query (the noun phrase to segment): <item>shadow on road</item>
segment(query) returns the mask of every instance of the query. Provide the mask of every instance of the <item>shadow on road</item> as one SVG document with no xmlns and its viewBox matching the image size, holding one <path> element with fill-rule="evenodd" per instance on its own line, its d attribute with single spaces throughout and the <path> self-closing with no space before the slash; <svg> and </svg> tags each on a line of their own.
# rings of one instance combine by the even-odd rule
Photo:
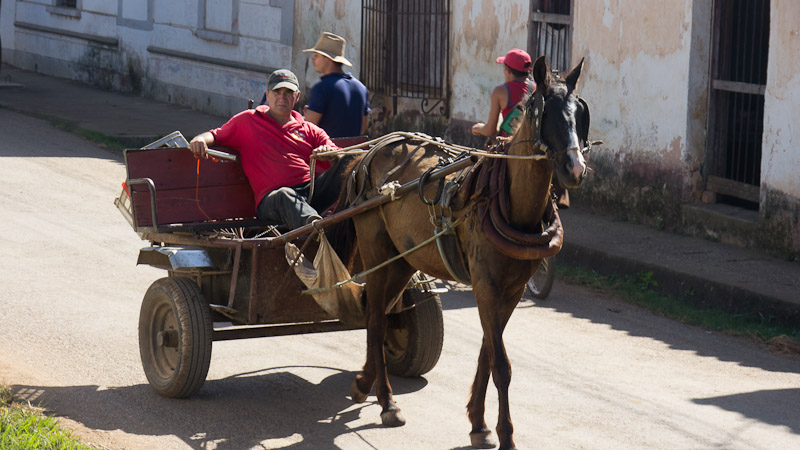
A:
<svg viewBox="0 0 800 450">
<path fill-rule="evenodd" d="M 702 405 L 712 405 L 728 411 L 735 412 L 767 424 L 789 427 L 795 434 L 800 434 L 800 423 L 795 415 L 786 413 L 800 404 L 800 388 L 796 389 L 788 389 L 766 390 L 716 397 L 693 399 L 694 403 Z M 758 415 L 752 412 L 759 411 Z"/>
<path fill-rule="evenodd" d="M 699 355 L 774 372 L 800 373 L 800 364 L 795 360 L 772 353 L 764 346 L 763 351 L 743 352 L 742 345 L 758 345 L 717 331 L 712 332 L 665 318 L 620 300 L 584 288 L 560 284 L 557 279 L 553 291 L 547 299 L 541 300 L 524 297 L 517 308 L 546 308 L 596 323 L 610 325 L 613 329 L 626 332 L 632 336 L 651 338 L 660 341 L 677 350 L 693 351 Z"/>
<path fill-rule="evenodd" d="M 120 430 L 134 435 L 151 436 L 174 435 L 193 448 L 242 449 L 261 445 L 266 448 L 310 449 L 337 448 L 335 441 L 339 436 L 382 426 L 376 412 L 374 424 L 358 427 L 347 425 L 360 417 L 362 409 L 376 403 L 373 395 L 365 404 L 354 404 L 349 398 L 349 387 L 356 374 L 331 368 L 320 368 L 334 372 L 317 385 L 285 370 L 309 366 L 274 368 L 206 382 L 198 394 L 188 399 L 171 399 L 159 397 L 147 385 L 102 389 L 95 385 L 60 387 L 14 385 L 12 389 L 18 398 L 31 401 L 93 429 L 104 430 Z M 395 393 L 414 392 L 423 388 L 428 382 L 422 378 L 394 378 L 392 383 Z M 115 409 L 113 405 L 126 405 Z"/>
</svg>

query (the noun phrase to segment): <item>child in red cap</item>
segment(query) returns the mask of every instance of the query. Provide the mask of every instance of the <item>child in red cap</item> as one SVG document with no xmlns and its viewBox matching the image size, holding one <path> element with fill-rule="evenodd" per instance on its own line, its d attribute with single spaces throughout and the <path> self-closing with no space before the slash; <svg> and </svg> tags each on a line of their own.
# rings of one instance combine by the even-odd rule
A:
<svg viewBox="0 0 800 450">
<path fill-rule="evenodd" d="M 472 128 L 472 133 L 476 135 L 482 135 L 493 139 L 496 135 L 507 136 L 514 132 L 507 126 L 503 126 L 498 130 L 499 115 L 502 114 L 504 121 L 503 125 L 509 120 L 509 115 L 517 104 L 523 99 L 526 93 L 535 89 L 535 83 L 531 80 L 527 80 L 532 68 L 532 63 L 530 55 L 524 51 L 516 48 L 511 50 L 504 56 L 498 57 L 496 61 L 504 66 L 505 83 L 494 88 L 490 98 L 490 110 L 489 117 L 486 123 L 476 123 Z"/>
</svg>

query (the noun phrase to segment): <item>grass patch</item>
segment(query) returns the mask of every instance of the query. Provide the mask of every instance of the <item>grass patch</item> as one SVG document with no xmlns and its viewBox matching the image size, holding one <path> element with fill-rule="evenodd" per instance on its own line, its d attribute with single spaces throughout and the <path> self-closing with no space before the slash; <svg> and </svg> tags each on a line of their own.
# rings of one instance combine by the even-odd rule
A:
<svg viewBox="0 0 800 450">
<path fill-rule="evenodd" d="M 572 266 L 556 265 L 556 273 L 561 280 L 569 284 L 585 286 L 602 293 L 617 297 L 655 313 L 679 322 L 737 336 L 748 336 L 767 343 L 788 339 L 795 343 L 800 343 L 800 331 L 798 327 L 776 323 L 772 317 L 763 317 L 757 314 L 732 314 L 719 309 L 699 306 L 693 301 L 694 291 L 690 288 L 680 297 L 657 292 L 658 283 L 652 272 L 642 272 L 635 275 L 619 275 L 603 276 L 596 272 Z"/>
<path fill-rule="evenodd" d="M 71 432 L 62 429 L 54 417 L 43 415 L 39 409 L 27 404 L 15 402 L 10 387 L 0 384 L 0 450 L 28 450 L 32 449 L 49 450 L 91 450 L 95 448 L 84 444 L 72 436 Z"/>
<path fill-rule="evenodd" d="M 125 149 L 130 147 L 117 139 L 99 132 L 78 127 L 75 123 L 50 116 L 42 114 L 36 114 L 35 117 L 48 122 L 54 127 L 62 131 L 68 132 L 82 137 L 94 143 L 103 148 L 121 152 Z"/>
</svg>

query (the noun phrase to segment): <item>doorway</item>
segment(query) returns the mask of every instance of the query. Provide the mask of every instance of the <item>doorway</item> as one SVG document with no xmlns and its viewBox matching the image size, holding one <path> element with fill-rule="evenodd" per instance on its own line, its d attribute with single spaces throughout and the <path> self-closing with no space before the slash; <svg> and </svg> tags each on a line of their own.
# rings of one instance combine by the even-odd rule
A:
<svg viewBox="0 0 800 450">
<path fill-rule="evenodd" d="M 709 118 L 709 143 L 706 161 L 706 189 L 716 193 L 718 202 L 732 204 L 750 209 L 758 209 L 760 191 L 764 98 L 766 87 L 769 32 L 769 0 L 714 0 L 713 50 L 712 57 Z"/>
</svg>

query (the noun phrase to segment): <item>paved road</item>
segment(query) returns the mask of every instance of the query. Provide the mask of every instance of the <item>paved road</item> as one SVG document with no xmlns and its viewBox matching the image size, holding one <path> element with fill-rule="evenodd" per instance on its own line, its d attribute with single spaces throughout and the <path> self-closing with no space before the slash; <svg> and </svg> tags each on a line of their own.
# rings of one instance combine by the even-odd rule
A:
<svg viewBox="0 0 800 450">
<path fill-rule="evenodd" d="M 18 394 L 43 404 L 89 442 L 115 449 L 462 449 L 469 444 L 465 408 L 480 341 L 477 312 L 469 292 L 457 291 L 444 295 L 445 342 L 440 364 L 423 379 L 393 379 L 396 398 L 409 424 L 392 430 L 379 426 L 379 407 L 372 402 L 355 406 L 346 397 L 351 380 L 364 360 L 364 331 L 216 342 L 207 383 L 197 396 L 187 400 L 162 399 L 150 391 L 139 362 L 136 327 L 140 300 L 150 283 L 164 274 L 154 268 L 134 266 L 138 249 L 143 245 L 111 204 L 125 173 L 119 157 L 38 120 L 0 109 L 0 293 L 0 380 L 12 385 Z M 665 320 L 611 298 L 557 283 L 548 301 L 523 301 L 506 330 L 507 348 L 514 366 L 511 396 L 516 442 L 521 449 L 787 449 L 800 447 L 800 362 L 770 353 L 752 343 Z M 487 420 L 493 426 L 496 419 L 496 394 L 489 393 Z"/>
</svg>

